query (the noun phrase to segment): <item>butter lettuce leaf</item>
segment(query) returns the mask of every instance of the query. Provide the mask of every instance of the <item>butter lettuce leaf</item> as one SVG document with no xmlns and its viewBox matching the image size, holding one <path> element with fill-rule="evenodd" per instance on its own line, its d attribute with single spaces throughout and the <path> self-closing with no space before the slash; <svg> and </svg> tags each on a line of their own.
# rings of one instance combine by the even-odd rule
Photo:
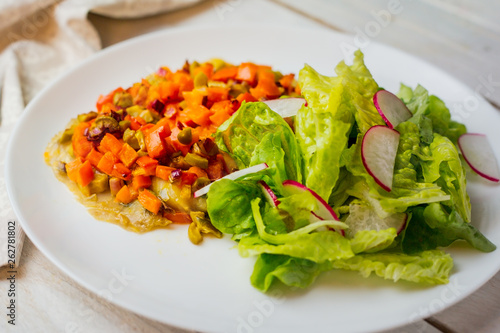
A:
<svg viewBox="0 0 500 333">
<path fill-rule="evenodd" d="M 221 179 L 211 185 L 208 193 L 207 202 L 207 208 L 209 216 L 213 226 L 223 233 L 235 235 L 237 239 L 250 234 L 255 230 L 255 223 L 252 212 L 250 203 L 253 199 L 262 195 L 262 193 L 256 182 L 239 182 L 226 179 Z"/>
<path fill-rule="evenodd" d="M 357 232 L 351 240 L 351 247 L 353 252 L 357 254 L 363 252 L 367 253 L 378 252 L 387 248 L 391 246 L 397 236 L 396 228 L 389 228 L 382 230 L 362 230 Z"/>
<path fill-rule="evenodd" d="M 427 203 L 449 200 L 451 196 L 438 185 L 433 182 L 426 182 L 421 175 L 421 162 L 432 159 L 428 150 L 421 147 L 420 133 L 417 125 L 408 121 L 397 125 L 400 132 L 400 140 L 396 157 L 392 190 L 388 192 L 380 187 L 366 170 L 361 159 L 361 144 L 362 136 L 358 136 L 358 142 L 345 151 L 343 158 L 345 160 L 346 168 L 357 179 L 350 188 L 345 191 L 349 194 L 361 200 L 374 209 L 379 216 L 383 218 L 395 213 L 405 212 L 409 207 Z"/>
<path fill-rule="evenodd" d="M 429 95 L 428 91 L 423 86 L 419 85 L 413 90 L 409 87 L 402 84 L 398 96 L 402 99 L 413 114 L 413 116 L 409 121 L 414 123 L 419 126 L 422 137 L 422 141 L 429 144 L 433 141 L 433 133 L 437 133 L 441 135 L 449 138 L 452 142 L 456 144 L 458 137 L 466 132 L 466 126 L 451 119 L 451 115 L 449 110 L 441 99 L 433 95 Z"/>
<path fill-rule="evenodd" d="M 432 285 L 439 284 L 445 284 L 449 282 L 448 278 L 453 265 L 453 261 L 450 255 L 438 250 L 426 251 L 413 255 L 408 255 L 400 253 L 385 253 L 359 254 L 351 258 L 332 262 L 332 268 L 359 271 L 363 277 L 368 277 L 373 273 L 382 278 L 397 281 L 401 280 Z"/>
<path fill-rule="evenodd" d="M 438 247 L 445 247 L 457 240 L 461 239 L 467 241 L 470 245 L 479 250 L 485 252 L 490 252 L 496 249 L 496 246 L 492 243 L 478 230 L 471 224 L 464 221 L 460 214 L 455 210 L 448 212 L 442 204 L 438 203 L 434 203 L 427 206 L 415 207 L 412 211 L 412 216 L 408 226 L 404 233 L 401 245 L 404 252 L 411 254 L 434 249 Z"/>
<path fill-rule="evenodd" d="M 312 284 L 320 273 L 331 269 L 331 264 L 328 262 L 321 264 L 305 259 L 296 258 L 284 255 L 279 255 L 263 253 L 259 255 L 254 266 L 254 269 L 250 279 L 252 285 L 257 289 L 263 292 L 268 291 L 275 281 L 280 281 L 285 285 L 291 287 L 305 288 Z"/>
<path fill-rule="evenodd" d="M 466 190 L 466 180 L 465 169 L 461 162 L 458 150 L 451 140 L 436 133 L 429 147 L 432 158 L 422 163 L 422 171 L 424 178 L 427 182 L 439 184 L 438 185 L 451 195 L 450 201 L 444 203 L 457 211 L 467 223 L 471 221 L 471 206 L 469 197 Z"/>
<path fill-rule="evenodd" d="M 301 92 L 307 101 L 307 106 L 303 106 L 299 111 L 296 117 L 296 134 L 304 159 L 304 171 L 305 185 L 312 189 L 327 201 L 338 181 L 341 166 L 340 161 L 342 153 L 348 146 L 350 136 L 353 129 L 362 133 L 366 132 L 371 126 L 385 124 L 372 103 L 373 96 L 378 89 L 377 84 L 364 64 L 363 54 L 357 51 L 352 66 L 346 65 L 343 61 L 338 64 L 336 68 L 337 77 L 328 77 L 318 73 L 311 67 L 307 65 L 299 72 L 299 84 L 301 88 Z"/>
<path fill-rule="evenodd" d="M 277 170 L 276 176 L 282 181 L 289 179 L 301 181 L 302 161 L 301 154 L 293 132 L 289 125 L 281 116 L 270 109 L 266 104 L 259 102 L 254 102 L 243 104 L 230 118 L 219 127 L 215 135 L 215 141 L 219 149 L 229 153 L 235 160 L 241 169 L 262 163 L 266 163 Z"/>
</svg>

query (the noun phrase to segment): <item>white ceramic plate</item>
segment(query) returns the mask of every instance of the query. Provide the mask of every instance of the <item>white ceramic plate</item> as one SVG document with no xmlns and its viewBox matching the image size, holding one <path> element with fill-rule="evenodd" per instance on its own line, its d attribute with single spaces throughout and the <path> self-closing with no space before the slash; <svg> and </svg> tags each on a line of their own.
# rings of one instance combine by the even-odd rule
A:
<svg viewBox="0 0 500 333">
<path fill-rule="evenodd" d="M 312 31 L 266 27 L 236 28 L 232 29 L 190 29 L 168 30 L 134 39 L 103 51 L 66 75 L 39 94 L 28 106 L 11 139 L 8 150 L 7 175 L 9 193 L 22 226 L 33 243 L 59 268 L 83 286 L 125 308 L 153 319 L 180 327 L 206 332 L 305 332 L 314 327 L 314 331 L 374 331 L 403 325 L 435 313 L 466 297 L 493 276 L 500 267 L 500 250 L 485 255 L 466 246 L 455 246 L 449 250 L 456 262 L 449 285 L 427 288 L 404 282 L 394 283 L 375 277 L 365 279 L 352 272 L 335 271 L 322 275 L 312 287 L 304 291 L 294 291 L 269 297 L 257 291 L 248 283 L 254 260 L 240 258 L 230 239 L 206 239 L 202 245 L 194 246 L 188 241 L 186 226 L 177 226 L 140 235 L 125 231 L 118 226 L 94 220 L 73 197 L 63 184 L 58 182 L 43 159 L 44 148 L 54 134 L 63 128 L 72 116 L 93 110 L 97 97 L 119 86 L 126 87 L 163 65 L 178 69 L 185 60 L 207 60 L 213 57 L 221 57 L 232 62 L 251 61 L 271 65 L 284 72 L 297 72 L 306 62 L 325 74 L 333 74 L 334 67 L 343 57 L 340 46 L 353 45 L 352 37 L 321 30 Z M 500 114 L 468 88 L 440 70 L 404 53 L 372 42 L 364 49 L 366 62 L 379 84 L 395 92 L 401 81 L 412 86 L 420 83 L 445 100 L 451 108 L 455 118 L 466 123 L 471 131 L 486 133 L 492 142 L 500 142 Z M 500 205 L 500 188 L 481 181 L 474 177 L 469 180 L 469 191 L 472 201 L 474 224 L 496 244 L 500 244 Z M 496 157 L 500 157 L 499 145 L 495 149 Z"/>
</svg>

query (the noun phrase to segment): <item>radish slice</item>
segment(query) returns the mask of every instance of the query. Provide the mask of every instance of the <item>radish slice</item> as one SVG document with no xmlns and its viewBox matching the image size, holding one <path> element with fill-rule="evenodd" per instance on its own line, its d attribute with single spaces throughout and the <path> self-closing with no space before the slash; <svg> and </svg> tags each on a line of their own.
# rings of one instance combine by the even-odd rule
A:
<svg viewBox="0 0 500 333">
<path fill-rule="evenodd" d="M 300 108 L 307 102 L 304 98 L 279 98 L 281 99 L 268 100 L 264 102 L 270 109 L 277 113 L 284 118 L 287 117 L 295 116 Z"/>
<path fill-rule="evenodd" d="M 377 230 L 375 231 L 384 230 L 390 228 L 395 228 L 397 233 L 398 234 L 402 232 L 406 225 L 408 217 L 407 213 L 398 213 L 391 215 L 386 218 L 380 218 L 369 206 L 355 204 L 351 204 L 349 208 L 350 213 L 345 222 L 350 227 L 346 230 L 348 237 L 352 238 L 358 231 L 369 230 Z"/>
<path fill-rule="evenodd" d="M 385 90 L 379 90 L 373 97 L 373 101 L 376 108 L 380 115 L 388 126 L 388 127 L 392 129 L 400 123 L 405 121 L 412 117 L 412 113 L 401 100 L 395 95 Z"/>
<path fill-rule="evenodd" d="M 395 160 L 399 143 L 400 133 L 385 126 L 377 125 L 370 128 L 365 134 L 363 138 L 361 147 L 362 161 L 367 171 L 382 188 L 390 193 L 392 186 Z"/>
<path fill-rule="evenodd" d="M 495 157 L 494 152 L 485 134 L 469 133 L 465 133 L 458 138 L 458 145 L 463 155 L 465 160 L 472 169 L 479 175 L 484 178 L 494 182 L 500 182 L 500 174 L 497 161 Z"/>
<path fill-rule="evenodd" d="M 301 193 L 305 191 L 309 191 L 316 199 L 318 203 L 318 208 L 310 213 L 317 218 L 315 221 L 319 220 L 339 220 L 336 214 L 326 201 L 322 198 L 315 192 L 311 189 L 296 181 L 291 180 L 287 180 L 283 182 L 284 189 L 289 193 L 293 194 L 297 193 Z"/>
<path fill-rule="evenodd" d="M 248 174 L 255 173 L 265 169 L 269 167 L 266 163 L 262 163 L 240 170 L 236 171 L 223 177 L 219 179 L 227 179 L 234 180 Z M 200 189 L 194 193 L 194 198 L 197 198 L 204 195 L 208 193 L 210 187 L 214 182 Z M 215 182 L 218 181 L 217 179 Z"/>
<path fill-rule="evenodd" d="M 277 207 L 280 203 L 276 195 L 265 181 L 261 180 L 258 183 L 261 188 L 264 195 L 266 199 L 273 207 Z"/>
</svg>

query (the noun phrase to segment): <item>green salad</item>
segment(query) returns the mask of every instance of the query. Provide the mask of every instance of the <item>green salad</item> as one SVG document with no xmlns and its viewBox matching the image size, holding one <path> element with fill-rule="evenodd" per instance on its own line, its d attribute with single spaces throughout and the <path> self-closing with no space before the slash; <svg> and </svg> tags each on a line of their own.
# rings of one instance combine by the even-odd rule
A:
<svg viewBox="0 0 500 333">
<path fill-rule="evenodd" d="M 257 257 L 250 280 L 254 287 L 265 293 L 277 280 L 290 287 L 308 287 L 321 272 L 336 269 L 357 271 L 366 278 L 372 274 L 395 281 L 404 280 L 432 285 L 447 283 L 453 264 L 452 257 L 441 249 L 458 240 L 463 240 L 479 251 L 489 252 L 497 248 L 471 224 L 471 205 L 466 189 L 465 166 L 456 141 L 467 131 L 465 126 L 451 119 L 449 110 L 441 100 L 421 86 L 414 88 L 402 85 L 397 95 L 412 114 L 390 130 L 398 134 L 392 164 L 380 170 L 389 170 L 390 188 L 384 188 L 369 169 L 363 155 L 363 139 L 371 128 L 387 129 L 386 123 L 374 104 L 374 95 L 381 90 L 364 63 L 362 53 L 357 50 L 352 66 L 341 61 L 335 68 L 336 77 L 323 76 L 307 64 L 299 73 L 298 82 L 305 102 L 290 122 L 261 102 L 246 103 L 216 131 L 215 140 L 220 150 L 227 152 L 236 162 L 240 170 L 265 164 L 260 171 L 248 173 L 234 180 L 222 179 L 211 184 L 207 196 L 208 213 L 213 226 L 222 232 L 231 235 L 242 257 Z M 387 152 L 383 143 L 374 158 L 383 158 Z M 320 211 L 330 211 L 332 218 L 321 217 Z"/>
</svg>

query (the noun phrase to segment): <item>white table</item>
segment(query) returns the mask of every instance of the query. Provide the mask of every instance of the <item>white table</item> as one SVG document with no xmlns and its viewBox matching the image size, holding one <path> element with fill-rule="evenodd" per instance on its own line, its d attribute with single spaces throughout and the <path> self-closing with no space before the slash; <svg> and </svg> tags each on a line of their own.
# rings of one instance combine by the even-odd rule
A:
<svg viewBox="0 0 500 333">
<path fill-rule="evenodd" d="M 500 2 L 492 0 L 475 1 L 471 0 L 374 1 L 282 0 L 265 1 L 235 0 L 220 1 L 211 0 L 187 9 L 138 20 L 115 20 L 90 14 L 89 18 L 99 32 L 104 47 L 147 32 L 176 26 L 211 25 L 228 25 L 247 21 L 252 24 L 275 23 L 300 27 L 314 27 L 361 35 L 368 32 L 370 40 L 391 45 L 437 65 L 473 89 L 478 89 L 497 109 L 500 101 Z M 18 327 L 6 327 L 4 319 L 0 331 L 44 332 L 186 332 L 151 320 L 122 309 L 89 292 L 63 274 L 36 249 L 27 238 L 17 276 L 18 304 Z M 497 275 L 474 294 L 457 304 L 434 316 L 390 332 L 500 332 L 500 274 Z M 0 278 L 3 282 L 7 276 L 7 270 L 3 268 L 0 272 Z M 5 304 L 6 295 L 2 291 L 0 304 Z M 381 29 L 367 30 L 376 25 L 376 21 Z"/>
</svg>

